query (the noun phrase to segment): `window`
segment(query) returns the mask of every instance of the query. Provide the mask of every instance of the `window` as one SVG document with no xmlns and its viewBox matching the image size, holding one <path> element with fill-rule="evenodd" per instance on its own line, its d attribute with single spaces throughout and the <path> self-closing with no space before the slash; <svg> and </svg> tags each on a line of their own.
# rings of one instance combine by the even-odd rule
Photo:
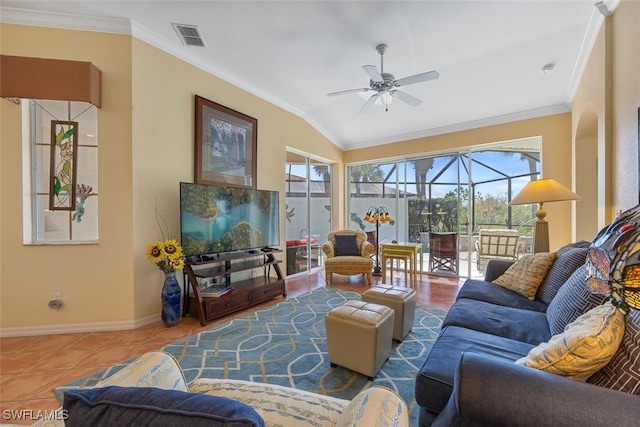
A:
<svg viewBox="0 0 640 427">
<path fill-rule="evenodd" d="M 98 159 L 97 108 L 89 103 L 81 102 L 37 100 L 23 100 L 23 221 L 24 227 L 23 238 L 25 244 L 72 243 L 92 243 L 98 240 Z"/>
</svg>

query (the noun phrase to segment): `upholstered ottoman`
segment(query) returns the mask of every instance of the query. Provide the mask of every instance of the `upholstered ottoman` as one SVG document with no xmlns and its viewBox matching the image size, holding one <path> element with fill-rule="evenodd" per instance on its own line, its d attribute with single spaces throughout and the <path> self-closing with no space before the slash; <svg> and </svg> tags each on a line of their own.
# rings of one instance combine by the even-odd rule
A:
<svg viewBox="0 0 640 427">
<path fill-rule="evenodd" d="M 339 365 L 367 376 L 371 381 L 391 353 L 394 322 L 394 315 L 393 310 L 385 306 L 361 301 L 351 300 L 328 313 L 325 320 L 329 359 L 332 367 Z"/>
<path fill-rule="evenodd" d="M 411 331 L 414 321 L 416 301 L 416 291 L 410 288 L 404 287 L 396 287 L 388 285 L 379 285 L 371 288 L 362 294 L 362 301 L 387 306 L 394 310 L 394 323 L 393 340 L 402 341 L 407 334 Z"/>
</svg>

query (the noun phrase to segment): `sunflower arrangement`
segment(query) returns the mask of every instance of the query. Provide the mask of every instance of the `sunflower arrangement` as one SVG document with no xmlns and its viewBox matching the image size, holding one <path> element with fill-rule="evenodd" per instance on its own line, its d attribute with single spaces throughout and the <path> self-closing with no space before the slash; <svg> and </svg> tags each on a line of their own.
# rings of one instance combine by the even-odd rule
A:
<svg viewBox="0 0 640 427">
<path fill-rule="evenodd" d="M 185 264 L 185 257 L 181 247 L 175 239 L 165 239 L 167 240 L 153 242 L 147 246 L 146 254 L 148 259 L 155 263 L 164 273 L 168 273 L 183 269 Z"/>
</svg>

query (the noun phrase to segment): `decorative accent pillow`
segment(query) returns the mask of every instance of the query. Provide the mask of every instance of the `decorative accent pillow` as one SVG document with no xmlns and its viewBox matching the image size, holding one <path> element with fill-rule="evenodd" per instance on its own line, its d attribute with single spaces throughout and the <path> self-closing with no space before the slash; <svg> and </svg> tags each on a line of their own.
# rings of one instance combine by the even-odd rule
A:
<svg viewBox="0 0 640 427">
<path fill-rule="evenodd" d="M 527 356 L 517 360 L 516 364 L 537 369 L 579 381 L 586 379 L 609 363 L 621 343 L 625 329 L 625 322 L 624 315 L 613 305 L 608 303 L 592 309 L 568 325 L 562 334 L 552 336 L 549 342 L 542 343 L 530 350 Z"/>
<path fill-rule="evenodd" d="M 111 387 L 72 390 L 65 392 L 63 408 L 68 411 L 68 417 L 65 421 L 65 427 L 83 426 L 104 427 L 119 426 L 177 426 L 182 425 L 192 427 L 204 426 L 219 427 L 227 426 L 238 427 L 266 427 L 265 423 L 255 410 L 246 404 L 223 397 L 146 387 Z"/>
<path fill-rule="evenodd" d="M 625 318 L 625 331 L 622 342 L 617 351 L 609 363 L 603 368 L 590 377 L 587 382 L 603 387 L 640 396 L 640 365 L 638 361 L 640 357 L 640 310 L 631 309 L 630 313 Z"/>
<path fill-rule="evenodd" d="M 607 300 L 607 296 L 597 293 L 591 292 L 586 285 L 587 271 L 587 266 L 583 263 L 559 290 L 556 295 L 547 308 L 546 315 L 550 330 L 552 335 L 560 334 L 565 330 L 566 326 L 583 314 L 595 307 L 601 305 Z"/>
<path fill-rule="evenodd" d="M 536 292 L 550 267 L 556 257 L 556 253 L 536 253 L 538 254 L 527 255 L 517 261 L 512 265 L 500 276 L 492 282 L 507 289 L 518 293 L 526 297 L 531 301 L 535 298 Z"/>
<path fill-rule="evenodd" d="M 360 255 L 360 249 L 357 242 L 357 237 L 354 235 L 337 235 L 337 233 L 334 237 L 335 245 L 335 256 L 356 256 Z"/>
<path fill-rule="evenodd" d="M 537 299 L 549 305 L 559 290 L 568 280 L 577 268 L 585 264 L 588 247 L 575 247 L 572 245 L 568 245 L 559 249 L 556 254 L 556 258 L 552 264 L 537 291 L 536 298 Z"/>
</svg>

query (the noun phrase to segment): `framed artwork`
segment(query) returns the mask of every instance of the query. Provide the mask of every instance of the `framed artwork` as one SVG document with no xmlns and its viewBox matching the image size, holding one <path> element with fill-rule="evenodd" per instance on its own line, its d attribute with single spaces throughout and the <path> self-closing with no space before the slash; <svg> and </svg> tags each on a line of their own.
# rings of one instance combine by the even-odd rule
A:
<svg viewBox="0 0 640 427">
<path fill-rule="evenodd" d="M 196 95 L 195 100 L 195 183 L 202 184 L 221 184 L 235 187 L 256 188 L 257 119 L 251 117 Z"/>
<path fill-rule="evenodd" d="M 78 122 L 53 120 L 51 123 L 50 172 L 49 205 L 49 210 L 61 210 L 72 211 L 76 210 L 76 176 L 77 154 L 78 135 L 77 130 L 78 126 Z"/>
</svg>

